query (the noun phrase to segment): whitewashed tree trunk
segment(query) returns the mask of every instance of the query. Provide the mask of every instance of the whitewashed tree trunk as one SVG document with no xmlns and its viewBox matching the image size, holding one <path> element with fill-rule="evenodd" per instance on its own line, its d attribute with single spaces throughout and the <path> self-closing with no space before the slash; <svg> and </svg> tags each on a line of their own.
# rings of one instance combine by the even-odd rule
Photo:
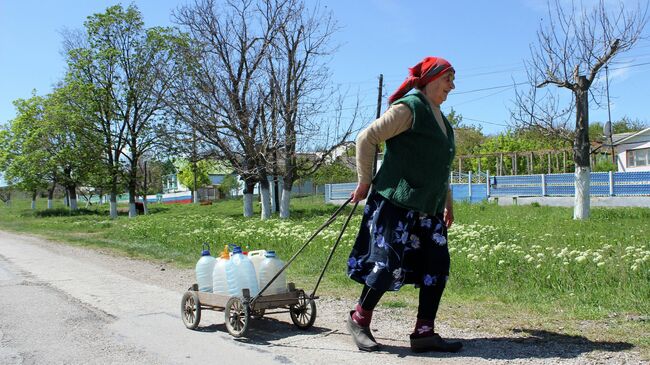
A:
<svg viewBox="0 0 650 365">
<path fill-rule="evenodd" d="M 146 215 L 148 214 L 148 205 L 146 195 L 143 199 L 143 214 Z"/>
<path fill-rule="evenodd" d="M 76 211 L 78 208 L 77 199 L 70 199 L 70 210 L 72 211 Z"/>
<path fill-rule="evenodd" d="M 47 202 L 47 209 L 52 209 L 53 207 L 53 201 L 52 199 L 48 199 Z"/>
<path fill-rule="evenodd" d="M 129 218 L 132 218 L 137 216 L 136 206 L 135 203 L 129 203 Z"/>
<path fill-rule="evenodd" d="M 117 197 L 115 194 L 111 193 L 110 198 L 109 205 L 110 203 L 110 217 L 111 219 L 115 219 L 118 217 L 117 210 Z"/>
<path fill-rule="evenodd" d="M 589 218 L 590 208 L 590 167 L 582 167 L 576 166 L 575 173 L 575 189 L 574 212 L 574 219 L 581 220 Z"/>
<path fill-rule="evenodd" d="M 282 192 L 281 200 L 280 205 L 280 217 L 281 219 L 285 219 L 289 218 L 290 214 L 290 201 L 291 191 L 289 190 L 283 189 Z"/>
<path fill-rule="evenodd" d="M 32 210 L 36 210 L 36 201 L 37 200 L 33 199 L 31 201 L 31 208 Z"/>
<path fill-rule="evenodd" d="M 244 202 L 243 206 L 244 212 L 244 217 L 252 217 L 253 215 L 253 194 L 247 193 L 245 193 L 243 197 Z"/>
<path fill-rule="evenodd" d="M 266 187 L 260 186 L 261 198 L 261 219 L 263 220 L 270 219 L 271 217 L 271 206 L 270 191 L 268 185 Z"/>
<path fill-rule="evenodd" d="M 194 204 L 198 204 L 199 202 L 198 190 L 193 192 L 193 202 Z"/>
</svg>

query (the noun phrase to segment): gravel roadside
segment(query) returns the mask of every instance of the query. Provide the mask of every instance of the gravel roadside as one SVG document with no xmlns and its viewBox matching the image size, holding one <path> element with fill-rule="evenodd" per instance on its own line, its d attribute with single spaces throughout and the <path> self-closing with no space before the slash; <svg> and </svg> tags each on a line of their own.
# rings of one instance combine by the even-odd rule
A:
<svg viewBox="0 0 650 365">
<path fill-rule="evenodd" d="M 571 336 L 541 331 L 514 331 L 506 336 L 466 329 L 454 328 L 441 324 L 437 330 L 445 337 L 461 339 L 466 347 L 458 354 L 423 354 L 416 363 L 479 363 L 502 364 L 650 364 L 640 358 L 638 350 L 630 344 L 592 341 L 580 336 Z M 34 243 L 53 252 L 96 264 L 112 271 L 147 284 L 179 292 L 179 305 L 182 293 L 195 281 L 193 269 L 180 269 L 164 263 L 134 259 L 118 255 L 106 249 L 93 249 L 56 243 L 42 239 L 33 239 Z M 407 309 L 379 308 L 376 313 L 372 328 L 379 342 L 385 345 L 386 351 L 394 353 L 399 357 L 413 356 L 408 349 L 408 336 L 415 313 Z M 342 335 L 346 334 L 345 325 L 343 319 L 345 314 L 354 303 L 350 300 L 322 297 L 317 301 L 318 313 L 316 325 Z M 286 315 L 278 315 L 278 320 L 287 322 Z M 350 351 L 355 348 L 349 340 Z"/>
</svg>

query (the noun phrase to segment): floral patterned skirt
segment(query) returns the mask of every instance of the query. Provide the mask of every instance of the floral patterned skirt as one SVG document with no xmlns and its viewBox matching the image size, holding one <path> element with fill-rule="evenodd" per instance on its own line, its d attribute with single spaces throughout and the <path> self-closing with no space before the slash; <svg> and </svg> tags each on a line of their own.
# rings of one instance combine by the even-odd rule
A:
<svg viewBox="0 0 650 365">
<path fill-rule="evenodd" d="M 448 280 L 450 260 L 447 242 L 447 230 L 441 216 L 433 216 L 396 206 L 376 192 L 372 192 L 367 200 L 359 232 L 348 260 L 348 276 L 354 280 L 379 291 L 397 291 L 405 284 L 414 284 L 418 286 L 434 286 L 440 280 Z"/>
</svg>

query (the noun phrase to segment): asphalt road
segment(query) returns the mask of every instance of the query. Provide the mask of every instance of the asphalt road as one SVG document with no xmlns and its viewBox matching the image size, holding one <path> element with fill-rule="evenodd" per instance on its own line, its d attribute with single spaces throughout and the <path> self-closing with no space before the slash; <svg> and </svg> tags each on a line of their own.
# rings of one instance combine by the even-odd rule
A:
<svg viewBox="0 0 650 365">
<path fill-rule="evenodd" d="M 339 298 L 320 298 L 317 302 L 318 315 L 315 326 L 308 331 L 301 331 L 293 325 L 287 313 L 266 315 L 262 320 L 251 319 L 247 339 L 234 339 L 225 329 L 223 312 L 203 311 L 199 329 L 195 331 L 185 329 L 180 317 L 180 301 L 185 290 L 194 280 L 193 270 L 160 267 L 155 263 L 136 260 L 88 249 L 58 244 L 39 238 L 0 231 L 0 365 L 45 364 L 234 364 L 238 365 L 291 364 L 419 365 L 424 364 L 643 364 L 630 344 L 599 342 L 580 337 L 540 331 L 517 331 L 506 337 L 449 327 L 442 324 L 436 327 L 448 338 L 460 338 L 466 347 L 458 354 L 423 353 L 414 355 L 409 349 L 408 336 L 412 328 L 413 313 L 397 309 L 380 309 L 372 325 L 375 336 L 384 346 L 382 351 L 371 354 L 357 351 L 345 329 L 344 315 L 353 303 Z"/>
</svg>

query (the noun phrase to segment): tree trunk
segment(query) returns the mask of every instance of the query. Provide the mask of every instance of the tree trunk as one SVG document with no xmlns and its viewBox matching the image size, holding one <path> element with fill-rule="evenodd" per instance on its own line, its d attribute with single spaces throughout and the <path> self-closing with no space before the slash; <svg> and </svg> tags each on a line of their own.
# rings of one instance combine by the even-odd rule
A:
<svg viewBox="0 0 650 365">
<path fill-rule="evenodd" d="M 264 220 L 271 218 L 272 211 L 271 208 L 270 185 L 267 179 L 262 179 L 259 184 L 260 188 L 261 202 L 261 219 Z"/>
<path fill-rule="evenodd" d="M 137 212 L 135 203 L 137 197 L 137 165 L 134 161 L 133 165 L 136 166 L 130 169 L 128 185 L 129 199 L 129 218 L 133 218 L 137 216 Z"/>
<path fill-rule="evenodd" d="M 70 210 L 75 212 L 78 208 L 77 202 L 76 185 L 70 185 L 68 188 L 68 193 L 70 206 Z"/>
<path fill-rule="evenodd" d="M 148 214 L 148 208 L 147 197 L 146 193 L 142 195 L 143 203 L 143 214 L 146 215 Z"/>
<path fill-rule="evenodd" d="M 280 205 L 280 218 L 285 219 L 289 218 L 290 214 L 290 203 L 291 189 L 287 190 L 288 189 L 283 189 L 282 192 L 282 197 Z"/>
<path fill-rule="evenodd" d="M 48 189 L 48 194 L 47 209 L 53 209 L 53 203 L 54 187 L 50 188 L 52 189 Z"/>
<path fill-rule="evenodd" d="M 575 172 L 575 188 L 574 211 L 574 218 L 579 220 L 588 219 L 590 214 L 590 151 L 588 131 L 589 127 L 588 110 L 588 84 L 585 76 L 579 76 L 578 81 L 578 88 L 574 90 L 576 103 L 576 132 L 573 149 L 574 150 Z"/>
<path fill-rule="evenodd" d="M 31 208 L 32 210 L 36 210 L 36 203 L 37 193 L 35 190 L 33 193 L 32 191 Z"/>
<path fill-rule="evenodd" d="M 110 212 L 110 218 L 115 220 L 118 216 L 117 211 L 117 194 L 116 192 L 112 192 L 111 191 L 109 200 Z"/>
<path fill-rule="evenodd" d="M 574 215 L 574 219 L 582 220 L 589 218 L 590 212 L 590 167 L 580 167 L 576 166 L 575 173 L 575 196 Z"/>
<path fill-rule="evenodd" d="M 243 200 L 244 204 L 243 208 L 244 212 L 244 217 L 253 217 L 253 195 L 255 183 L 252 179 L 246 179 L 245 182 L 244 198 Z"/>
</svg>

